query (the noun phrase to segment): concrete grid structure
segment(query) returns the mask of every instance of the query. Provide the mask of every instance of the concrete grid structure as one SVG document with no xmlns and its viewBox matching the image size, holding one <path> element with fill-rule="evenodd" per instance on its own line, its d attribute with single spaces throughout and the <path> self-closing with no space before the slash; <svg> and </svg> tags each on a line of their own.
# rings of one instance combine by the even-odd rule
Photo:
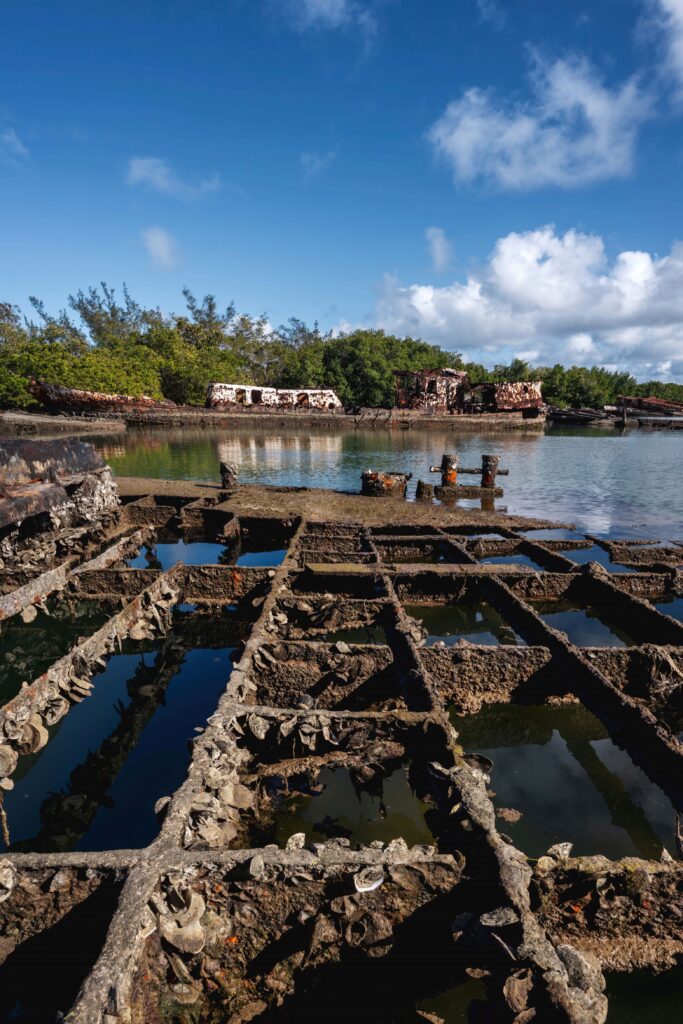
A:
<svg viewBox="0 0 683 1024">
<path fill-rule="evenodd" d="M 51 853 L 11 845 L 12 817 L 3 823 L 10 848 L 0 859 L 0 956 L 37 991 L 68 970 L 73 984 L 68 1024 L 131 1024 L 168 1021 L 311 1021 L 353 1013 L 362 1022 L 439 1020 L 412 1009 L 419 1000 L 470 977 L 483 979 L 491 1021 L 603 1024 L 607 1012 L 603 971 L 662 970 L 683 957 L 680 896 L 683 866 L 668 854 L 661 859 L 573 857 L 568 842 L 531 861 L 499 831 L 484 761 L 460 747 L 446 708 L 473 713 L 489 702 L 583 702 L 681 809 L 683 746 L 675 734 L 678 690 L 683 672 L 683 626 L 648 603 L 680 592 L 681 548 L 604 542 L 612 557 L 638 571 L 614 575 L 594 564 L 581 568 L 562 553 L 591 546 L 589 539 L 531 541 L 523 532 L 562 524 L 318 491 L 238 485 L 233 491 L 178 481 L 122 480 L 123 507 L 104 531 L 93 522 L 59 531 L 26 528 L 2 572 L 1 621 L 30 623 L 51 595 L 117 603 L 103 625 L 0 706 L 0 781 L 5 792 L 27 759 L 49 749 L 58 723 L 96 699 L 102 667 L 117 650 L 159 650 L 161 670 L 140 687 L 115 734 L 89 755 L 88 772 L 73 772 L 70 792 L 55 795 L 66 830 Z M 96 806 L 163 698 L 176 659 L 197 645 L 216 646 L 240 635 L 240 653 L 213 714 L 192 742 L 185 781 L 157 801 L 158 835 L 146 849 L 74 850 Z M 408 758 L 416 792 L 427 805 L 433 844 L 409 846 L 402 837 L 353 848 L 343 837 L 312 844 L 302 832 L 282 844 L 252 841 L 268 834 L 273 781 L 317 776 L 326 767 L 343 765 L 368 785 Z M 417 621 L 406 615 L 405 604 L 459 602 L 466 593 L 491 604 L 526 641 L 523 647 L 427 647 Z M 282 545 L 288 552 L 280 566 L 176 565 L 166 571 L 125 566 L 142 544 L 177 537 L 190 543 L 220 540 L 228 549 Z M 580 648 L 546 624 L 533 608 L 535 601 L 561 598 L 613 615 L 638 639 L 633 648 Z M 56 961 L 30 963 L 29 953 L 43 934 L 66 927 L 73 918 L 79 941 L 64 942 Z M 387 640 L 373 645 L 335 641 L 335 631 L 381 625 Z M 526 554 L 543 568 L 483 563 L 482 558 Z"/>
</svg>

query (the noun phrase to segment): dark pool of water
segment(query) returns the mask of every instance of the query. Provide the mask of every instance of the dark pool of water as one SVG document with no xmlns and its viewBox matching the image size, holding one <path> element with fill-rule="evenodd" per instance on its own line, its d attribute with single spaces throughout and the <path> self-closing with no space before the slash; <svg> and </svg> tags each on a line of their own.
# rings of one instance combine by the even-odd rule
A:
<svg viewBox="0 0 683 1024">
<path fill-rule="evenodd" d="M 570 642 L 578 646 L 589 647 L 622 647 L 636 645 L 637 641 L 622 629 L 594 610 L 586 608 L 564 599 L 559 600 L 528 602 L 548 625 L 567 634 Z"/>
<path fill-rule="evenodd" d="M 71 649 L 81 636 L 87 636 L 97 631 L 116 610 L 114 606 L 100 601 L 75 601 L 69 605 L 64 598 L 52 597 L 47 602 L 48 614 L 39 609 L 36 619 L 29 623 L 24 623 L 18 615 L 0 625 L 0 705 L 16 695 L 24 681 L 31 683 Z"/>
<path fill-rule="evenodd" d="M 654 606 L 660 611 L 682 622 L 683 622 L 683 597 L 675 597 L 655 604 Z"/>
<path fill-rule="evenodd" d="M 286 549 L 279 548 L 261 551 L 249 551 L 241 553 L 238 557 L 235 564 L 239 566 L 264 567 L 272 567 L 280 565 L 284 559 L 287 553 Z"/>
<path fill-rule="evenodd" d="M 468 1024 L 471 1019 L 469 1011 L 473 1003 L 485 1000 L 485 987 L 483 981 L 476 979 L 468 979 L 460 984 L 436 996 L 423 1000 L 418 1004 L 417 1009 L 421 1011 L 430 1013 L 442 1018 L 445 1024 Z"/>
<path fill-rule="evenodd" d="M 345 768 L 323 769 L 317 779 L 316 787 L 323 787 L 317 795 L 296 795 L 282 801 L 276 814 L 271 835 L 265 840 L 283 846 L 291 835 L 304 831 L 309 841 L 322 842 L 333 836 L 347 837 L 354 844 L 368 844 L 376 840 L 387 842 L 402 835 L 408 845 L 433 844 L 434 840 L 424 818 L 427 807 L 415 794 L 411 788 L 406 767 L 400 767 L 371 789 L 356 786 L 349 771 Z"/>
<path fill-rule="evenodd" d="M 490 787 L 495 793 L 495 806 L 522 811 L 522 817 L 516 824 L 498 818 L 498 827 L 531 857 L 539 857 L 554 843 L 572 841 L 575 855 L 601 854 L 613 858 L 635 855 L 658 860 L 664 845 L 673 855 L 675 811 L 667 796 L 633 762 L 627 753 L 615 745 L 598 719 L 580 705 L 553 706 L 523 706 L 494 704 L 484 706 L 479 713 L 462 717 L 451 713 L 451 719 L 459 734 L 458 742 L 466 749 L 487 755 L 493 762 Z"/>
<path fill-rule="evenodd" d="M 266 430 L 245 423 L 244 427 L 219 429 L 129 429 L 123 437 L 99 439 L 98 447 L 118 475 L 218 481 L 220 460 L 238 462 L 241 481 L 319 487 L 358 491 L 362 472 L 369 466 L 386 471 L 412 471 L 409 493 L 412 497 L 418 479 L 430 480 L 428 470 L 437 452 L 457 451 L 463 463 L 479 463 L 482 453 L 498 454 L 511 475 L 501 480 L 506 492 L 502 502 L 512 513 L 550 518 L 577 525 L 579 529 L 603 537 L 677 538 L 683 516 L 683 495 L 679 486 L 680 438 L 675 432 L 602 429 L 587 427 L 553 427 L 538 433 L 437 430 L 312 430 L 304 425 Z M 624 464 L 630 467 L 626 477 L 623 472 Z"/>
<path fill-rule="evenodd" d="M 517 565 L 526 566 L 535 570 L 543 570 L 543 566 L 539 563 L 528 556 L 523 554 L 511 554 L 509 555 L 497 555 L 485 557 L 480 559 L 481 564 Z"/>
<path fill-rule="evenodd" d="M 465 600 L 454 604 L 404 604 L 406 613 L 420 622 L 428 632 L 426 643 L 429 647 L 440 640 L 450 646 L 462 639 L 474 644 L 489 645 L 507 644 L 512 645 L 524 645 L 523 640 L 490 604 L 480 600 L 472 601 Z"/>
<path fill-rule="evenodd" d="M 617 562 L 611 561 L 609 554 L 606 550 L 598 545 L 592 545 L 591 547 L 571 550 L 564 550 L 559 553 L 580 565 L 584 565 L 590 562 L 596 562 L 605 567 L 610 573 L 630 573 L 638 570 L 631 567 L 622 565 Z"/>
<path fill-rule="evenodd" d="M 679 1024 L 683 1018 L 683 969 L 677 968 L 658 975 L 644 970 L 637 970 L 629 974 L 606 974 L 606 993 L 609 1003 L 607 1024 Z"/>
<path fill-rule="evenodd" d="M 189 760 L 187 742 L 194 737 L 194 726 L 202 726 L 214 710 L 231 672 L 233 648 L 179 651 L 160 648 L 147 654 L 122 654 L 111 657 L 104 672 L 94 678 L 95 690 L 52 729 L 49 743 L 38 754 L 20 759 L 13 790 L 5 794 L 4 805 L 8 818 L 12 849 L 35 850 L 134 848 L 146 845 L 156 837 L 158 827 L 153 808 L 160 796 L 171 795 L 183 780 Z"/>
<path fill-rule="evenodd" d="M 350 628 L 342 628 L 326 634 L 321 638 L 324 642 L 329 643 L 344 642 L 348 644 L 387 644 L 388 641 L 385 629 L 381 626 L 369 625 Z"/>
<path fill-rule="evenodd" d="M 121 885 L 105 881 L 98 889 L 53 925 L 22 944 L 8 958 L 0 968 L 0 1023 L 5 1024 L 56 1024 L 71 1007 L 88 972 L 92 969 L 105 940 L 108 927 L 117 906 Z"/>
</svg>

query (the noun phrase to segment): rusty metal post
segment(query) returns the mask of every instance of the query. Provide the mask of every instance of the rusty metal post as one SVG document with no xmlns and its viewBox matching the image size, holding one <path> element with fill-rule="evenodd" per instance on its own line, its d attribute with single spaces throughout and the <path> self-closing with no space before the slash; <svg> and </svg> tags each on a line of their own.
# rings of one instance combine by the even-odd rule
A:
<svg viewBox="0 0 683 1024">
<path fill-rule="evenodd" d="M 412 478 L 412 473 L 385 472 L 376 472 L 369 469 L 362 473 L 361 494 L 366 496 L 379 497 L 405 497 L 407 490 L 408 481 Z"/>
<path fill-rule="evenodd" d="M 432 500 L 434 497 L 434 485 L 425 482 L 421 480 L 418 480 L 416 490 L 416 499 L 421 500 Z"/>
<path fill-rule="evenodd" d="M 481 486 L 487 488 L 494 488 L 500 460 L 500 456 L 490 455 L 482 455 L 482 463 Z"/>
<path fill-rule="evenodd" d="M 457 484 L 457 475 L 458 457 L 455 455 L 449 455 L 444 453 L 439 467 L 430 467 L 430 472 L 441 472 L 441 487 L 455 487 Z"/>
</svg>

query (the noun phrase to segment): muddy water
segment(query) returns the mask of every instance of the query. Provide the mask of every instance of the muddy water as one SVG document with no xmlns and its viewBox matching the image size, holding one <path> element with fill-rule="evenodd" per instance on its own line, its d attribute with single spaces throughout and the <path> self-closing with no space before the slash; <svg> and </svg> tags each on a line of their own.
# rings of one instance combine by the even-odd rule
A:
<svg viewBox="0 0 683 1024">
<path fill-rule="evenodd" d="M 324 635 L 321 640 L 328 643 L 344 642 L 350 644 L 387 644 L 388 641 L 385 629 L 381 626 L 368 625 L 351 628 L 342 628 Z"/>
<path fill-rule="evenodd" d="M 678 538 L 683 517 L 683 496 L 680 486 L 681 437 L 674 432 L 557 427 L 534 433 L 509 432 L 487 433 L 432 430 L 312 430 L 304 425 L 267 430 L 246 425 L 218 430 L 174 429 L 129 430 L 123 438 L 103 438 L 98 446 L 117 474 L 217 481 L 219 460 L 237 461 L 241 479 L 252 482 L 359 490 L 361 473 L 369 467 L 387 471 L 412 471 L 409 493 L 412 497 L 418 479 L 432 480 L 427 470 L 443 452 L 458 452 L 464 465 L 479 465 L 482 453 L 498 453 L 511 475 L 500 480 L 506 492 L 502 502 L 512 513 L 557 518 L 600 536 Z"/>
<path fill-rule="evenodd" d="M 589 647 L 623 647 L 635 645 L 639 642 L 614 623 L 593 609 L 583 607 L 568 600 L 561 599 L 549 601 L 529 602 L 547 624 L 554 628 L 567 634 L 570 642 L 578 646 Z"/>
<path fill-rule="evenodd" d="M 521 565 L 541 571 L 544 567 L 529 556 L 522 554 L 511 554 L 509 555 L 498 555 L 485 557 L 480 559 L 481 564 L 514 565 Z"/>
<path fill-rule="evenodd" d="M 421 1001 L 416 1008 L 424 1013 L 431 1013 L 442 1019 L 445 1024 L 468 1024 L 472 1019 L 470 1012 L 472 1005 L 485 1001 L 485 986 L 481 980 L 469 979 L 437 996 Z"/>
<path fill-rule="evenodd" d="M 4 802 L 13 850 L 34 851 L 71 849 L 92 850 L 141 847 L 152 841 L 159 830 L 153 806 L 161 796 L 172 794 L 184 778 L 189 758 L 187 744 L 213 711 L 231 673 L 233 648 L 183 650 L 170 641 L 144 654 L 121 654 L 110 658 L 104 671 L 94 678 L 95 690 L 52 729 L 50 741 L 38 754 L 20 759 L 13 790 L 5 795 Z"/>
<path fill-rule="evenodd" d="M 454 604 L 405 604 L 404 608 L 407 614 L 419 621 L 428 632 L 426 643 L 430 646 L 440 641 L 449 646 L 463 639 L 471 643 L 491 646 L 500 644 L 523 645 L 524 641 L 500 615 L 493 607 L 481 600 L 471 601 L 464 600 Z"/>
<path fill-rule="evenodd" d="M 607 985 L 606 992 L 609 1001 L 608 1024 L 679 1024 L 683 1017 L 683 1005 L 681 999 L 683 988 L 683 969 L 677 968 L 656 976 L 644 970 L 638 970 L 628 974 L 619 974 L 607 975 Z"/>
<path fill-rule="evenodd" d="M 0 704 L 4 703 L 16 695 L 24 681 L 31 683 L 57 660 L 68 652 L 81 636 L 89 636 L 103 625 L 116 610 L 114 606 L 98 601 L 75 601 L 69 605 L 63 597 L 50 597 L 46 603 L 46 611 L 39 610 L 33 622 L 25 623 L 17 616 L 2 624 L 0 631 Z"/>
<path fill-rule="evenodd" d="M 355 785 L 349 771 L 343 768 L 323 769 L 318 776 L 315 788 L 321 790 L 315 795 L 298 795 L 282 800 L 276 813 L 272 830 L 265 840 L 283 846 L 291 835 L 303 831 L 309 841 L 321 842 L 330 837 L 339 836 L 348 838 L 352 844 L 368 844 L 377 840 L 387 843 L 395 838 L 403 837 L 409 845 L 434 843 L 433 836 L 425 821 L 424 815 L 428 808 L 415 794 L 411 788 L 406 767 L 400 767 L 371 789 Z"/>
<path fill-rule="evenodd" d="M 450 713 L 463 748 L 487 755 L 493 762 L 490 786 L 496 807 L 522 812 L 521 819 L 514 823 L 499 817 L 497 826 L 512 837 L 516 844 L 530 856 L 538 857 L 557 842 L 572 841 L 575 855 L 603 854 L 613 858 L 634 855 L 658 859 L 664 845 L 673 855 L 675 810 L 666 796 L 625 753 L 612 742 L 602 724 L 581 705 L 551 706 L 524 706 L 495 704 L 485 706 L 479 713 L 462 717 Z"/>
</svg>

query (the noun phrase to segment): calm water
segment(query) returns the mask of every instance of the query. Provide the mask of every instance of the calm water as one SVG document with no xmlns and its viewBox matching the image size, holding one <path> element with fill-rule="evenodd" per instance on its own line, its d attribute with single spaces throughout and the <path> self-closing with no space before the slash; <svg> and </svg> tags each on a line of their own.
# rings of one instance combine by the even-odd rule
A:
<svg viewBox="0 0 683 1024">
<path fill-rule="evenodd" d="M 232 648 L 164 652 L 160 649 L 144 654 L 124 654 L 111 656 L 104 671 L 93 679 L 96 689 L 52 729 L 50 741 L 38 754 L 21 759 L 13 790 L 3 796 L 13 849 L 34 850 L 136 848 L 153 841 L 159 829 L 153 807 L 160 796 L 171 795 L 184 779 L 189 758 L 187 743 L 194 737 L 194 726 L 202 726 L 214 710 L 232 670 Z"/>
<path fill-rule="evenodd" d="M 591 608 L 586 608 L 565 599 L 543 601 L 529 601 L 530 605 L 548 625 L 565 633 L 574 645 L 586 647 L 620 647 L 633 646 L 638 642 L 619 626 Z"/>
<path fill-rule="evenodd" d="M 102 439 L 98 446 L 117 474 L 217 481 L 219 460 L 237 461 L 242 481 L 358 490 L 363 469 L 411 470 L 410 496 L 418 478 L 437 480 L 427 472 L 444 451 L 459 453 L 463 465 L 479 465 L 482 453 L 501 454 L 501 467 L 509 468 L 510 476 L 500 480 L 505 489 L 504 503 L 512 513 L 556 518 L 576 524 L 579 528 L 603 536 L 680 538 L 683 534 L 683 493 L 679 483 L 683 437 L 675 432 L 621 431 L 591 428 L 550 428 L 546 433 L 485 433 L 426 430 L 397 431 L 377 430 L 312 431 L 290 428 L 271 431 L 244 427 L 221 430 L 130 430 L 123 439 Z"/>
<path fill-rule="evenodd" d="M 297 795 L 285 800 L 276 815 L 272 834 L 266 840 L 283 846 L 290 836 L 303 831 L 309 841 L 322 842 L 333 836 L 347 837 L 353 844 L 368 844 L 377 840 L 387 843 L 401 835 L 410 846 L 418 844 L 431 844 L 435 841 L 423 817 L 427 807 L 414 793 L 410 786 L 407 768 L 402 766 L 378 784 L 372 790 L 356 786 L 349 771 L 344 768 L 324 768 L 318 776 L 315 787 L 321 791 L 314 795 Z"/>
<path fill-rule="evenodd" d="M 286 555 L 286 549 L 272 549 L 260 551 L 243 551 L 237 555 L 236 550 L 219 543 L 203 542 L 187 542 L 180 540 L 173 543 L 162 542 L 143 546 L 137 555 L 126 562 L 132 568 L 170 570 L 179 560 L 188 565 L 206 565 L 217 564 L 258 567 L 271 567 L 280 565 Z"/>
<path fill-rule="evenodd" d="M 572 841 L 575 855 L 602 854 L 609 857 L 637 856 L 658 859 L 664 845 L 673 855 L 675 811 L 667 797 L 624 752 L 614 744 L 597 718 L 580 705 L 553 706 L 527 706 L 490 704 L 474 715 L 450 716 L 459 736 L 458 741 L 465 749 L 486 755 L 493 761 L 490 787 L 497 807 L 521 811 L 522 817 L 515 823 L 498 818 L 498 827 L 531 857 L 539 857 L 554 843 Z"/>
<path fill-rule="evenodd" d="M 426 645 L 430 646 L 440 641 L 450 646 L 461 640 L 465 640 L 472 644 L 492 646 L 500 644 L 523 645 L 523 640 L 491 605 L 481 600 L 462 600 L 455 604 L 404 604 L 406 614 L 417 620 L 427 631 Z"/>
</svg>

